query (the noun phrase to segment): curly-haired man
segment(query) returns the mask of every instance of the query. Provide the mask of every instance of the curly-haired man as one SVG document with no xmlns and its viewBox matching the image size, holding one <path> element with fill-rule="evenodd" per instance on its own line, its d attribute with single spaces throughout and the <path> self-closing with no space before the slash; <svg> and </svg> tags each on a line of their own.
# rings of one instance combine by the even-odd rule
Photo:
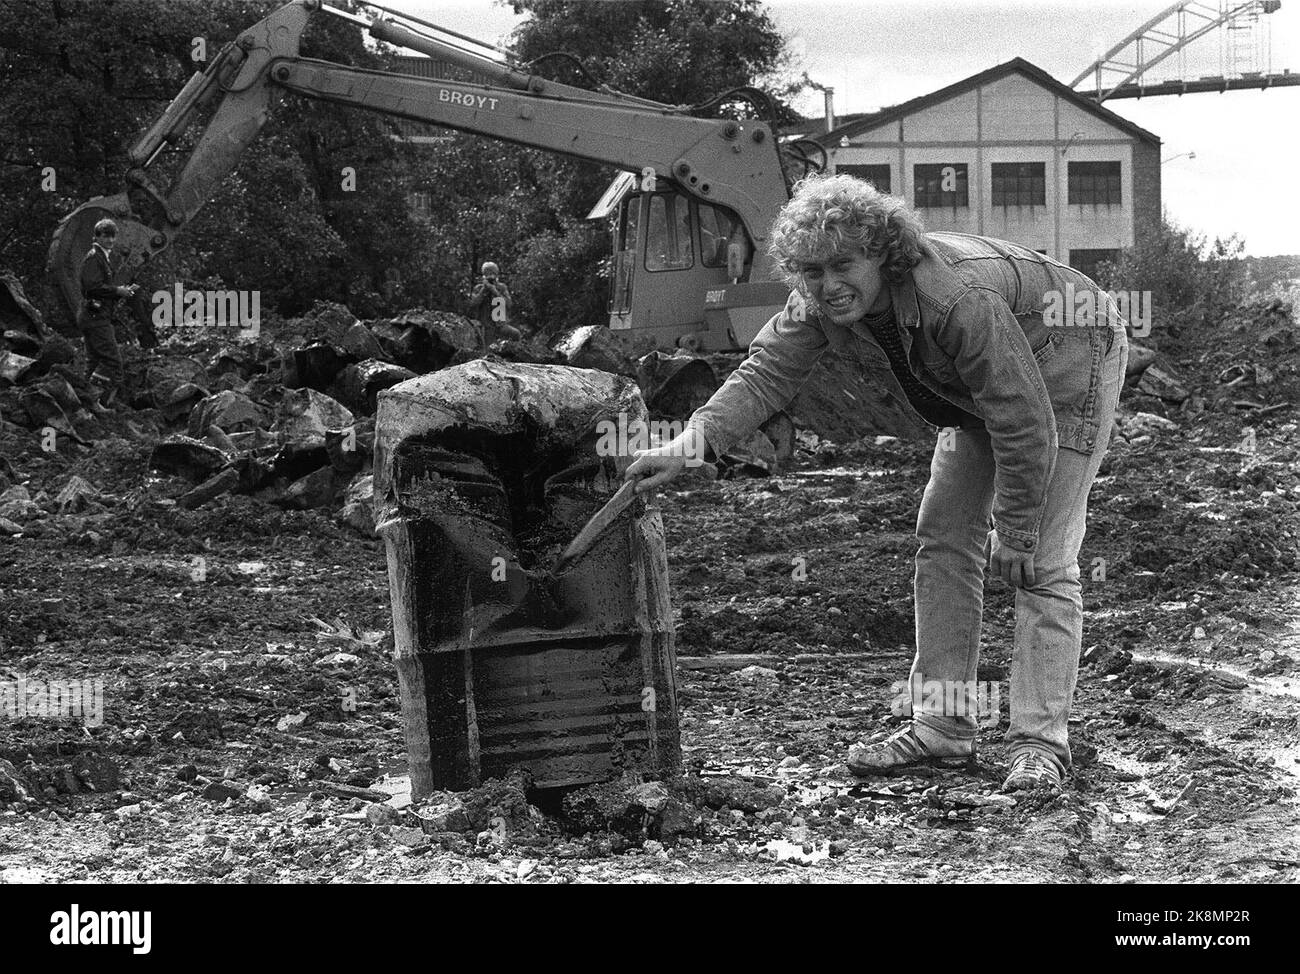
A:
<svg viewBox="0 0 1300 974">
<path fill-rule="evenodd" d="M 906 204 L 851 176 L 826 176 L 803 180 L 773 226 L 771 252 L 794 290 L 785 308 L 755 337 L 746 360 L 692 419 L 678 440 L 638 455 L 627 471 L 642 491 L 657 488 L 679 474 L 690 458 L 708 458 L 747 438 L 767 417 L 790 402 L 828 347 L 859 358 L 929 425 L 941 429 L 918 516 L 914 595 L 917 650 L 908 686 L 941 688 L 942 692 L 913 693 L 910 725 L 883 742 L 850 750 L 847 766 L 857 775 L 883 774 L 921 764 L 962 764 L 974 758 L 976 739 L 976 678 L 986 567 L 1016 588 L 1008 745 L 1011 768 L 1004 789 L 1058 788 L 1070 761 L 1067 730 L 1081 647 L 1082 606 L 1078 559 L 1085 529 L 1088 494 L 1107 447 L 1128 357 L 1124 323 L 1110 297 L 1087 277 L 1037 252 L 1003 241 L 957 233 L 926 233 Z M 1078 305 L 1089 313 L 1060 315 Z"/>
</svg>

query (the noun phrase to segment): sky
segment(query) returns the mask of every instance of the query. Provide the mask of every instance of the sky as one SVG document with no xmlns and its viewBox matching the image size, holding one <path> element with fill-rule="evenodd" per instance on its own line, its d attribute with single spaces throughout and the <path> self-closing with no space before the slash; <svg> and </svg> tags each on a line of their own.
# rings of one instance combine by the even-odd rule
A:
<svg viewBox="0 0 1300 974">
<path fill-rule="evenodd" d="M 1068 84 L 1115 43 L 1170 5 L 1166 0 L 1092 0 L 1088 3 L 1029 0 L 768 0 L 765 7 L 788 40 L 798 63 L 815 81 L 834 88 L 836 113 L 870 111 L 928 93 L 1019 55 Z M 1300 182 L 1290 170 L 1300 154 L 1300 88 L 1109 100 L 1107 107 L 1159 136 L 1163 142 L 1162 197 L 1167 212 L 1175 222 L 1211 237 L 1238 234 L 1251 255 L 1300 254 Z M 507 6 L 488 0 L 384 0 L 385 5 L 484 40 L 502 40 L 519 20 Z M 1286 0 L 1279 11 L 1260 20 L 1268 29 L 1272 70 L 1300 73 L 1300 0 Z M 1216 31 L 1186 48 L 1185 58 L 1190 77 L 1220 73 L 1224 31 Z M 810 93 L 796 108 L 808 115 L 822 115 L 820 94 Z M 1162 76 L 1177 77 L 1178 54 L 1167 60 L 1173 70 Z"/>
</svg>

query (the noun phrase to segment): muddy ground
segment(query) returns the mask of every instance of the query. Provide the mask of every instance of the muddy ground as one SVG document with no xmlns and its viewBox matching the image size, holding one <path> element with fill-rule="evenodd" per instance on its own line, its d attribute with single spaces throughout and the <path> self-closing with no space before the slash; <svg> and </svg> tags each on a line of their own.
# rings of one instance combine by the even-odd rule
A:
<svg viewBox="0 0 1300 974">
<path fill-rule="evenodd" d="M 1070 728 L 1077 764 L 1063 796 L 1001 798 L 1013 597 L 999 581 L 988 585 L 980 679 L 1001 682 L 1001 725 L 982 732 L 978 764 L 968 769 L 857 782 L 841 766 L 848 747 L 898 727 L 890 702 L 913 654 L 911 583 L 914 521 L 932 445 L 878 438 L 801 449 L 794 466 L 771 478 L 686 483 L 659 499 L 669 543 L 686 781 L 670 784 L 677 820 L 595 831 L 548 801 L 502 783 L 458 805 L 408 802 L 383 545 L 323 511 L 283 511 L 247 496 L 225 496 L 194 512 L 174 504 L 189 483 L 150 475 L 145 461 L 161 426 L 157 416 L 127 410 L 105 420 L 115 437 L 46 455 L 30 432 L 6 425 L 0 449 L 35 496 L 80 474 L 107 495 L 80 514 L 48 514 L 0 544 L 0 679 L 103 678 L 107 711 L 98 728 L 74 719 L 0 719 L 0 759 L 10 761 L 27 796 L 0 782 L 0 881 L 197 882 L 507 881 L 1294 882 L 1300 873 L 1296 789 L 1300 766 L 1300 570 L 1299 375 L 1294 339 L 1273 347 L 1226 324 L 1159 343 L 1193 395 L 1184 409 L 1130 390 L 1123 410 L 1168 416 L 1177 428 L 1117 438 L 1094 491 L 1084 552 L 1085 654 Z M 1267 365 L 1256 387 L 1218 381 L 1236 363 Z M 1240 400 L 1291 404 L 1253 420 Z M 450 807 L 469 811 L 430 829 L 428 816 Z"/>
</svg>

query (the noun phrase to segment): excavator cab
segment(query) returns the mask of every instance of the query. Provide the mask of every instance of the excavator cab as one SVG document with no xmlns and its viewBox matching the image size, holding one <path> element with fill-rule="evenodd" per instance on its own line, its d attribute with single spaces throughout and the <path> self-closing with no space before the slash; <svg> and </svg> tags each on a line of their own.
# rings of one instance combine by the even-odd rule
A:
<svg viewBox="0 0 1300 974">
<path fill-rule="evenodd" d="M 784 301 L 786 291 L 779 285 L 746 285 L 752 268 L 754 248 L 740 218 L 730 209 L 692 197 L 670 181 L 658 179 L 653 189 L 642 189 L 636 175 L 624 172 L 616 180 L 588 217 L 613 216 L 614 245 L 609 308 L 609 328 L 651 336 L 660 348 L 682 347 L 694 350 L 718 350 L 744 346 L 753 335 L 735 335 L 728 316 L 709 316 L 708 305 L 718 303 L 730 289 L 734 300 L 739 290 L 754 298 L 761 292 L 764 322 Z"/>
<path fill-rule="evenodd" d="M 654 190 L 641 190 L 634 174 L 625 173 L 618 178 L 590 216 L 615 213 L 609 328 L 651 336 L 658 347 L 710 351 L 745 348 L 771 316 L 781 310 L 789 290 L 780 283 L 751 281 L 755 248 L 741 220 L 733 210 L 691 196 L 669 181 L 658 180 Z"/>
</svg>

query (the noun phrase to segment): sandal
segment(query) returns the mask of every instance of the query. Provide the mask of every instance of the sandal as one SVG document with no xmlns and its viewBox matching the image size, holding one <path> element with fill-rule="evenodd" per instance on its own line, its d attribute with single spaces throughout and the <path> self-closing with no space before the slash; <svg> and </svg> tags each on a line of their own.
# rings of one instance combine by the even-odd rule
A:
<svg viewBox="0 0 1300 974">
<path fill-rule="evenodd" d="M 1024 749 L 1015 754 L 1013 758 L 1010 773 L 1001 788 L 1001 792 L 1041 790 L 1061 791 L 1062 779 L 1061 773 L 1054 761 L 1036 749 Z"/>
<path fill-rule="evenodd" d="M 975 742 L 971 739 L 969 751 L 938 753 L 922 741 L 910 725 L 884 741 L 851 749 L 846 764 L 851 773 L 860 777 L 867 777 L 901 772 L 918 767 L 958 767 L 967 765 L 975 760 L 976 753 Z M 950 742 L 957 746 L 966 742 Z"/>
</svg>

